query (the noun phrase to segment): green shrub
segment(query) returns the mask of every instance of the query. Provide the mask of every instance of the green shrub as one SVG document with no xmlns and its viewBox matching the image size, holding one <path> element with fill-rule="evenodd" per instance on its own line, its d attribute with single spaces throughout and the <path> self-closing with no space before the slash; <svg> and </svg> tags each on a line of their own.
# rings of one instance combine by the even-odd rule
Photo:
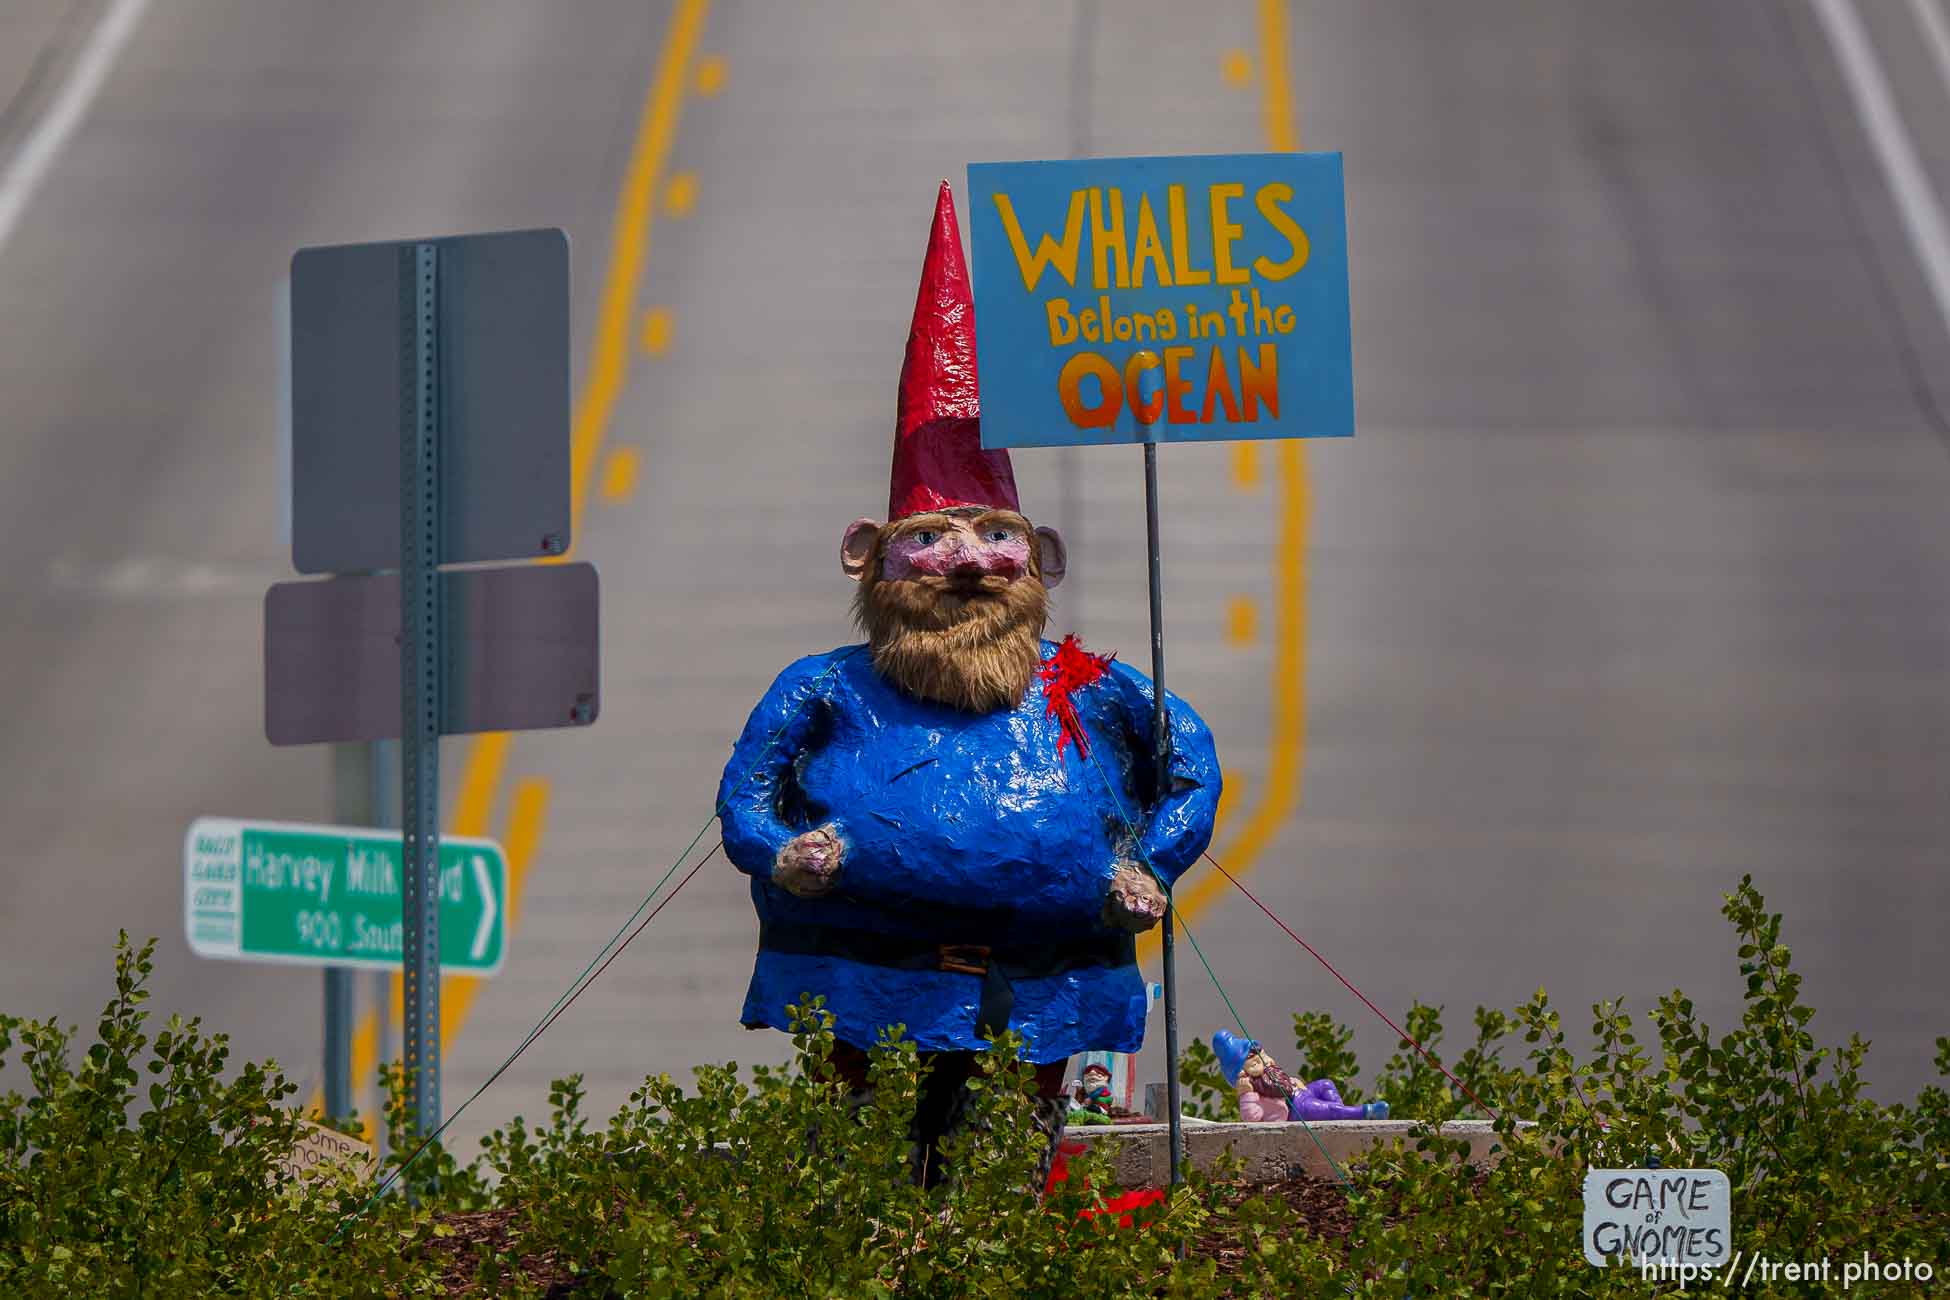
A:
<svg viewBox="0 0 1950 1300">
<path fill-rule="evenodd" d="M 1737 934 L 1747 1002 L 1739 1026 L 1716 1037 L 1676 991 L 1645 1016 L 1647 1031 L 1612 1002 L 1593 1007 L 1593 1051 L 1581 1059 L 1567 1047 L 1559 1016 L 1542 992 L 1513 1012 L 1477 1011 L 1475 1041 L 1448 1067 L 1495 1112 L 1501 1161 L 1478 1170 L 1441 1127 L 1470 1104 L 1405 1042 L 1367 1086 L 1420 1126 L 1412 1137 L 1351 1167 L 1346 1190 L 1297 1183 L 1255 1190 L 1221 1174 L 1179 1187 L 1147 1228 L 1080 1216 L 1112 1192 L 1103 1158 L 1086 1154 L 1046 1201 L 1033 1194 L 1040 1140 L 1031 1124 L 1031 1072 L 1005 1039 L 971 1081 L 973 1124 L 945 1153 L 956 1171 L 950 1186 L 924 1192 L 907 1177 L 907 1132 L 924 1076 L 913 1046 L 891 1030 L 870 1058 L 877 1093 L 859 1108 L 832 1072 L 830 1020 L 815 997 L 798 1010 L 793 1068 L 700 1067 L 688 1088 L 654 1075 L 600 1128 L 586 1118 L 580 1077 L 558 1081 L 543 1125 L 512 1119 L 465 1166 L 434 1146 L 403 1170 L 404 1195 L 373 1196 L 350 1178 L 301 1185 L 280 1172 L 296 1134 L 288 1084 L 271 1064 L 228 1070 L 224 1038 L 173 1019 L 149 1041 L 142 1007 L 151 949 L 118 945 L 116 990 L 89 1051 L 71 1063 L 68 1034 L 47 1023 L 0 1017 L 0 1061 L 16 1050 L 30 1090 L 0 1097 L 0 1296 L 350 1295 L 913 1296 L 1264 1295 L 1638 1297 L 1654 1291 L 1632 1268 L 1591 1269 L 1580 1253 L 1581 1183 L 1586 1167 L 1703 1166 L 1725 1170 L 1734 1188 L 1734 1249 L 1782 1260 L 1911 1259 L 1950 1274 L 1950 1094 L 1932 1085 L 1911 1105 L 1880 1106 L 1861 1095 L 1862 1042 L 1820 1049 L 1775 915 L 1745 879 L 1724 908 Z M 1294 1017 L 1296 1074 L 1336 1076 L 1350 1098 L 1362 1087 L 1346 1026 L 1316 1013 Z M 1235 1100 L 1207 1046 L 1194 1041 L 1182 1061 L 1189 1109 L 1229 1117 Z M 403 1074 L 385 1069 L 395 1173 L 409 1153 Z M 1415 1005 L 1401 1023 L 1433 1051 L 1441 1039 L 1441 1008 Z M 1773 1283 L 1737 1291 L 1746 1296 L 1834 1295 L 1834 1285 Z M 1927 1295 L 1929 1288 L 1856 1286 L 1851 1295 Z M 1293 1206 L 1332 1207 L 1316 1233 Z M 1950 1039 L 1940 1039 L 1937 1066 L 1950 1075 Z"/>
<path fill-rule="evenodd" d="M 299 1135 L 300 1121 L 288 1102 L 295 1089 L 272 1064 L 245 1064 L 226 1080 L 227 1039 L 203 1032 L 200 1020 L 173 1017 L 151 1038 L 144 1030 L 154 940 L 135 949 L 122 934 L 115 955 L 115 993 L 100 1017 L 95 1041 L 76 1062 L 70 1051 L 73 1033 L 52 1022 L 0 1016 L 0 1065 L 16 1050 L 32 1092 L 0 1094 L 0 1296 L 144 1296 L 345 1294 L 371 1286 L 374 1293 L 410 1286 L 413 1271 L 386 1239 L 420 1232 L 400 1205 L 382 1205 L 361 1236 L 326 1248 L 339 1217 L 359 1196 L 351 1176 L 302 1184 L 281 1168 Z"/>
</svg>

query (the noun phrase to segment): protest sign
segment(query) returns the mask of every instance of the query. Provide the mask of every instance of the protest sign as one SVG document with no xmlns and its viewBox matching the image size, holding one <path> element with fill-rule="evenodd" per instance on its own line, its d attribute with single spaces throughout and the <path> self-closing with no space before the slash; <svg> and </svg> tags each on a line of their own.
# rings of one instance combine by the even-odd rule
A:
<svg viewBox="0 0 1950 1300">
<path fill-rule="evenodd" d="M 968 169 L 973 222 L 973 274 L 984 447 L 1000 447 L 1352 435 L 1353 413 L 1344 190 L 1341 155 L 1287 153 L 974 164 Z"/>
</svg>

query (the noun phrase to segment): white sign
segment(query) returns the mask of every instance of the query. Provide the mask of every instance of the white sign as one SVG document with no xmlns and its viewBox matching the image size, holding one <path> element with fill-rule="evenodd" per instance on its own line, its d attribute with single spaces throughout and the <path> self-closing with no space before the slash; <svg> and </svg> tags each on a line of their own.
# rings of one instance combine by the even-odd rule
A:
<svg viewBox="0 0 1950 1300">
<path fill-rule="evenodd" d="M 1718 1170 L 1653 1169 L 1589 1170 L 1584 1181 L 1583 1251 L 1590 1264 L 1604 1266 L 1616 1257 L 1629 1263 L 1650 1262 L 1711 1267 L 1726 1263 L 1731 1253 L 1730 1211 L 1731 1193 L 1728 1178 Z"/>
<path fill-rule="evenodd" d="M 190 948 L 200 957 L 400 970 L 404 940 L 401 832 L 363 828 L 199 818 L 185 837 L 185 926 Z M 505 956 L 508 870 L 502 848 L 490 840 L 442 836 L 437 881 L 441 966 L 450 972 L 489 976 L 498 973 Z"/>
<path fill-rule="evenodd" d="M 372 1179 L 378 1167 L 377 1152 L 373 1146 L 356 1137 L 336 1131 L 310 1120 L 299 1117 L 300 1132 L 291 1153 L 281 1163 L 282 1169 L 294 1179 L 310 1182 L 327 1175 L 332 1166 L 343 1165 L 361 1179 Z"/>
</svg>

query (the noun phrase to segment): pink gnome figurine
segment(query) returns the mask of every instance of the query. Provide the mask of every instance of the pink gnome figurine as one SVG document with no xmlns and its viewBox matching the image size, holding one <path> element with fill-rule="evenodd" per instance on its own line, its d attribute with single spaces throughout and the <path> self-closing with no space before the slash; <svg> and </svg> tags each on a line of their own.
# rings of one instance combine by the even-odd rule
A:
<svg viewBox="0 0 1950 1300">
<path fill-rule="evenodd" d="M 1351 1106 L 1343 1102 L 1333 1081 L 1322 1078 L 1302 1087 L 1277 1065 L 1259 1042 L 1221 1030 L 1214 1034 L 1214 1049 L 1226 1077 L 1235 1082 L 1242 1122 L 1317 1121 L 1388 1118 L 1388 1107 L 1384 1101 Z"/>
</svg>

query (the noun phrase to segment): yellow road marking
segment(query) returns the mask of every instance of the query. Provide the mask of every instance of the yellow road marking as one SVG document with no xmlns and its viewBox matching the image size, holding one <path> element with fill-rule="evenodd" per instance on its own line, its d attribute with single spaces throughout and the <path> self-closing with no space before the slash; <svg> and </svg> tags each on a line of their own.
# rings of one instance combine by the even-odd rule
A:
<svg viewBox="0 0 1950 1300">
<path fill-rule="evenodd" d="M 1260 444 L 1254 440 L 1241 440 L 1233 443 L 1232 472 L 1234 486 L 1241 491 L 1249 491 L 1257 488 L 1261 480 L 1258 449 Z"/>
<path fill-rule="evenodd" d="M 642 345 L 647 354 L 654 356 L 662 354 L 669 345 L 673 331 L 672 315 L 666 307 L 652 307 L 645 313 L 641 330 Z"/>
<path fill-rule="evenodd" d="M 1300 147 L 1300 134 L 1290 86 L 1287 58 L 1289 35 L 1288 15 L 1285 0 L 1260 0 L 1260 41 L 1264 76 L 1262 104 L 1268 145 L 1273 151 L 1297 151 Z"/>
<path fill-rule="evenodd" d="M 1255 638 L 1257 630 L 1257 609 L 1250 597 L 1234 597 L 1229 604 L 1226 637 L 1231 644 L 1242 646 L 1250 644 Z"/>
<path fill-rule="evenodd" d="M 666 212 L 673 217 L 680 218 L 687 216 L 694 207 L 697 189 L 697 178 L 693 172 L 679 172 L 672 177 L 665 190 L 664 204 Z"/>
<path fill-rule="evenodd" d="M 711 54 L 700 58 L 696 72 L 696 90 L 699 95 L 706 98 L 714 96 L 722 89 L 727 77 L 727 62 L 721 55 Z"/>
<path fill-rule="evenodd" d="M 671 19 L 618 202 L 610 258 L 599 314 L 589 374 L 571 438 L 572 530 L 578 540 L 588 484 L 629 368 L 629 321 L 643 266 L 648 255 L 658 182 L 663 173 L 682 111 L 685 81 L 709 7 L 708 0 L 679 0 Z M 716 82 L 723 84 L 721 67 Z"/>
<path fill-rule="evenodd" d="M 600 491 L 604 500 L 610 503 L 620 503 L 627 500 L 634 492 L 640 474 L 641 456 L 636 448 L 624 446 L 613 449 L 605 462 Z"/>
<path fill-rule="evenodd" d="M 1225 769 L 1222 773 L 1222 792 L 1215 811 L 1213 839 L 1222 837 L 1230 820 L 1231 813 L 1242 801 L 1246 779 L 1243 773 Z"/>
<path fill-rule="evenodd" d="M 486 834 L 506 764 L 512 736 L 506 732 L 478 734 L 469 747 L 467 757 L 463 764 L 458 800 L 451 816 L 449 834 L 480 837 Z"/>
<path fill-rule="evenodd" d="M 1286 439 L 1279 441 L 1275 457 L 1281 505 L 1276 545 L 1273 658 L 1271 680 L 1272 731 L 1262 800 L 1230 842 L 1213 852 L 1234 876 L 1249 871 L 1300 802 L 1306 722 L 1307 540 L 1311 530 L 1312 490 L 1304 439 Z M 1300 146 L 1288 72 L 1288 17 L 1284 0 L 1262 0 L 1259 10 L 1264 123 L 1270 148 L 1288 152 Z M 1195 917 L 1229 886 L 1222 875 L 1210 870 L 1191 876 L 1191 883 L 1174 894 L 1174 907 L 1189 919 Z M 1140 957 L 1154 960 L 1162 943 L 1155 929 L 1140 939 Z"/>
<path fill-rule="evenodd" d="M 508 871 L 506 899 L 505 935 L 512 936 L 519 914 L 525 879 L 539 844 L 546 816 L 551 787 L 545 779 L 530 777 L 517 783 L 513 792 L 505 849 Z M 442 1055 L 467 1019 L 484 982 L 480 976 L 456 975 L 442 978 Z"/>
<path fill-rule="evenodd" d="M 1244 85 L 1250 81 L 1252 74 L 1251 58 L 1245 50 L 1236 48 L 1227 51 L 1222 58 L 1221 69 L 1224 80 L 1231 85 Z"/>
<path fill-rule="evenodd" d="M 684 82 L 710 7 L 709 0 L 681 0 L 673 13 L 641 115 L 637 136 L 618 203 L 591 367 L 576 413 L 571 445 L 572 531 L 577 537 L 587 490 L 627 368 L 629 321 L 636 288 L 648 251 L 653 202 L 681 112 Z M 483 835 L 489 821 L 512 739 L 507 732 L 476 736 L 463 763 L 460 795 L 449 834 Z M 538 845 L 548 786 L 531 779 L 517 785 L 506 847 L 509 861 L 507 932 L 512 937 L 526 867 Z M 479 980 L 457 976 L 443 979 L 442 1051 L 444 1055 L 463 1026 Z M 375 1012 L 366 1012 L 352 1037 L 352 1075 L 356 1096 L 375 1073 L 380 1053 Z M 713 94 L 724 82 L 723 59 L 711 56 L 716 69 L 698 69 L 699 93 Z M 402 982 L 397 975 L 390 981 L 394 1023 L 399 1023 Z M 322 1090 L 307 1107 L 315 1112 L 322 1105 Z M 471 987 L 464 995 L 456 987 L 462 979 Z M 515 850 L 526 834 L 519 860 Z"/>
<path fill-rule="evenodd" d="M 550 787 L 544 778 L 527 778 L 516 784 L 504 848 L 508 869 L 505 898 L 504 934 L 512 937 L 527 872 L 534 859 L 545 820 Z M 482 980 L 478 976 L 455 975 L 442 978 L 442 1047 L 443 1053 L 470 1011 Z M 356 1096 L 365 1086 L 362 1081 L 375 1079 L 379 1056 L 376 1014 L 368 1012 L 361 1020 L 351 1047 L 351 1074 Z M 396 974 L 388 981 L 392 1023 L 403 1023 L 403 979 Z M 379 1114 L 377 1099 L 373 1110 L 362 1114 L 367 1140 L 374 1141 Z M 485 833 L 486 825 L 454 834 L 481 835 Z M 319 1104 L 315 1098 L 311 1109 L 316 1110 Z"/>
</svg>

